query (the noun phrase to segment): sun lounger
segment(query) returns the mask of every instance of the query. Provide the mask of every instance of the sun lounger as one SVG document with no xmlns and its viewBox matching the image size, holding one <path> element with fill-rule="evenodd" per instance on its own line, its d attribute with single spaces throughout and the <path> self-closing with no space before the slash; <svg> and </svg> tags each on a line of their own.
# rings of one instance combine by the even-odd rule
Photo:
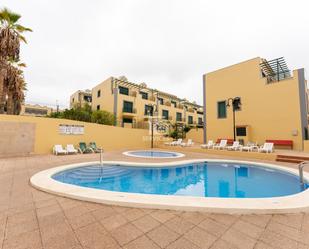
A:
<svg viewBox="0 0 309 249">
<path fill-rule="evenodd" d="M 227 144 L 227 140 L 222 140 L 221 139 L 220 144 L 216 145 L 213 146 L 214 149 L 220 149 L 218 150 L 226 148 Z"/>
<path fill-rule="evenodd" d="M 241 145 L 240 146 L 239 141 L 235 141 L 234 140 L 233 145 L 229 146 L 226 146 L 226 149 L 229 150 L 236 150 L 240 149 Z"/>
<path fill-rule="evenodd" d="M 243 146 L 240 147 L 241 152 L 242 151 L 246 151 L 251 152 L 254 150 L 258 150 L 259 148 L 257 145 L 257 143 L 248 142 L 247 145 Z"/>
<path fill-rule="evenodd" d="M 78 149 L 80 153 L 94 153 L 94 150 L 92 148 L 88 147 L 87 147 L 85 142 L 81 142 L 79 143 L 79 147 Z"/>
<path fill-rule="evenodd" d="M 262 152 L 269 153 L 273 152 L 273 149 L 274 143 L 263 143 L 265 144 L 258 149 L 258 152 Z"/>
<path fill-rule="evenodd" d="M 90 142 L 89 144 L 89 148 L 90 148 L 96 153 L 100 153 L 101 152 L 101 148 L 99 148 L 97 147 L 95 142 Z"/>
<path fill-rule="evenodd" d="M 76 150 L 75 148 L 72 144 L 68 144 L 67 143 L 66 150 L 68 154 L 72 153 L 73 154 L 77 154 L 78 152 L 77 148 Z"/>
<path fill-rule="evenodd" d="M 189 146 L 193 146 L 194 143 L 193 143 L 192 139 L 188 139 L 187 143 L 181 143 L 180 145 L 184 147 Z"/>
<path fill-rule="evenodd" d="M 213 148 L 214 144 L 215 145 L 213 141 L 214 140 L 209 140 L 207 144 L 203 144 L 202 143 L 201 148 L 205 148 L 208 149 Z"/>
<path fill-rule="evenodd" d="M 173 146 L 181 145 L 182 141 L 182 140 L 180 137 L 178 140 L 171 143 L 172 147 Z"/>
<path fill-rule="evenodd" d="M 55 145 L 53 148 L 53 152 L 55 155 L 62 154 L 67 154 L 67 151 L 64 149 L 63 149 L 62 145 Z"/>
</svg>

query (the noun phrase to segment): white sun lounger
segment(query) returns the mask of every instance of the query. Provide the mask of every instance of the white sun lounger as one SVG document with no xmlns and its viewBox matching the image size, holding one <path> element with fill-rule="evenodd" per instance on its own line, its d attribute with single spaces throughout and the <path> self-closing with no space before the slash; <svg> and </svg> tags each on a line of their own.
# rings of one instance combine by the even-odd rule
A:
<svg viewBox="0 0 309 249">
<path fill-rule="evenodd" d="M 227 146 L 226 149 L 229 150 L 238 150 L 241 146 L 239 143 L 239 141 L 234 141 L 232 146 Z"/>
<path fill-rule="evenodd" d="M 213 148 L 214 144 L 215 145 L 213 141 L 214 140 L 209 140 L 207 144 L 203 144 L 202 143 L 201 148 L 205 148 L 208 149 Z"/>
<path fill-rule="evenodd" d="M 53 152 L 55 155 L 62 154 L 67 154 L 67 150 L 63 149 L 62 145 L 55 145 L 53 148 Z"/>
<path fill-rule="evenodd" d="M 74 148 L 75 147 L 71 144 L 67 144 L 66 149 L 67 153 L 69 154 L 70 153 L 77 154 L 78 152 L 78 150 Z"/>
<path fill-rule="evenodd" d="M 180 145 L 184 147 L 187 146 L 193 146 L 194 142 L 193 143 L 192 139 L 188 139 L 187 143 L 181 143 Z"/>
<path fill-rule="evenodd" d="M 220 149 L 218 150 L 226 148 L 227 144 L 227 140 L 222 140 L 221 139 L 220 144 L 216 145 L 213 146 L 214 149 Z"/>
<path fill-rule="evenodd" d="M 247 145 L 243 146 L 241 146 L 240 150 L 242 151 L 246 151 L 251 152 L 255 149 L 258 150 L 259 146 L 258 148 L 257 143 L 248 142 Z"/>
<path fill-rule="evenodd" d="M 178 140 L 171 143 L 172 147 L 173 146 L 181 145 L 182 141 L 182 140 L 180 137 Z"/>
<path fill-rule="evenodd" d="M 273 152 L 273 148 L 274 144 L 272 143 L 264 143 L 264 145 L 259 148 L 258 151 L 258 152 L 262 152 L 269 153 Z"/>
</svg>

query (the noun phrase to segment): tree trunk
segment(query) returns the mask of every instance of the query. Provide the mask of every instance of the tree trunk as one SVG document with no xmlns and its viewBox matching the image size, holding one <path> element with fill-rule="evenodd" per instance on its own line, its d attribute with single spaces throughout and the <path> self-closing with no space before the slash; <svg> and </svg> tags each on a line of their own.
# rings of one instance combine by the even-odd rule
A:
<svg viewBox="0 0 309 249">
<path fill-rule="evenodd" d="M 6 99 L 6 88 L 4 82 L 4 78 L 1 74 L 1 70 L 0 72 L 0 114 L 4 114 L 5 103 Z"/>
<path fill-rule="evenodd" d="M 14 114 L 14 103 L 13 94 L 12 92 L 8 92 L 7 107 L 7 114 L 12 115 Z"/>
</svg>

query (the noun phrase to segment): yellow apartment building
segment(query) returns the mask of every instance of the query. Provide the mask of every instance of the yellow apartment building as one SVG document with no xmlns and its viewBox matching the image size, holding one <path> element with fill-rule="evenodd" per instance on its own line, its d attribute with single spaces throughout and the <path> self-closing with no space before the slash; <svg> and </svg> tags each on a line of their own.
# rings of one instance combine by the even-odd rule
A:
<svg viewBox="0 0 309 249">
<path fill-rule="evenodd" d="M 87 103 L 90 105 L 91 105 L 92 99 L 92 94 L 91 90 L 85 89 L 87 90 L 79 90 L 73 93 L 70 97 L 70 108 L 72 108 L 76 106 L 82 106 Z"/>
<path fill-rule="evenodd" d="M 114 114 L 117 118 L 117 126 L 140 128 L 148 128 L 148 117 L 152 114 L 172 124 L 178 123 L 179 124 L 197 127 L 203 127 L 203 110 L 202 106 L 189 102 L 174 95 L 170 94 L 150 88 L 144 83 L 138 84 L 130 82 L 124 77 L 117 78 L 113 77 L 110 77 L 92 89 L 92 108 L 95 110 L 105 110 Z"/>
<path fill-rule="evenodd" d="M 241 140 L 245 143 L 249 141 L 256 142 L 262 144 L 267 140 L 287 140 L 293 142 L 293 149 L 299 150 L 303 149 L 304 140 L 308 140 L 308 114 L 307 87 L 303 68 L 290 71 L 282 57 L 274 60 L 268 61 L 258 57 L 208 73 L 203 76 L 204 98 L 204 109 L 207 125 L 204 125 L 204 142 L 221 138 L 233 139 L 234 133 L 234 123 L 236 140 Z M 239 110 L 235 110 L 235 124 L 233 121 L 233 109 L 231 100 L 238 96 L 241 103 Z"/>
<path fill-rule="evenodd" d="M 36 105 L 26 104 L 22 104 L 21 109 L 20 115 L 27 116 L 36 116 L 41 117 L 46 116 L 51 114 L 53 110 L 52 108 L 46 106 Z"/>
</svg>

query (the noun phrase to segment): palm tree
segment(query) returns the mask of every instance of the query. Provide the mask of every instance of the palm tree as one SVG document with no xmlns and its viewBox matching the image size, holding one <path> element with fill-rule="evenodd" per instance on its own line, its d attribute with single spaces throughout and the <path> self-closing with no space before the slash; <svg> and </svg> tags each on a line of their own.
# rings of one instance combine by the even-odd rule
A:
<svg viewBox="0 0 309 249">
<path fill-rule="evenodd" d="M 15 63 L 19 61 L 20 47 L 20 41 L 25 42 L 26 44 L 26 39 L 22 34 L 27 31 L 32 31 L 32 30 L 21 25 L 18 22 L 21 17 L 19 14 L 12 12 L 6 8 L 0 10 L 0 114 L 4 113 L 4 109 L 7 95 L 13 96 L 15 92 L 9 93 L 10 90 L 15 89 L 21 89 L 17 87 L 11 87 L 13 82 L 17 83 L 16 78 L 16 71 L 11 68 L 12 66 L 11 62 L 15 62 Z M 8 88 L 10 84 L 10 89 Z"/>
<path fill-rule="evenodd" d="M 26 89 L 26 84 L 23 75 L 22 67 L 25 67 L 25 64 L 21 63 L 16 66 L 10 65 L 9 69 L 8 70 L 8 75 L 5 82 L 8 87 L 7 98 L 7 114 L 12 114 L 17 115 L 20 113 L 21 105 L 24 100 L 24 92 Z"/>
</svg>

